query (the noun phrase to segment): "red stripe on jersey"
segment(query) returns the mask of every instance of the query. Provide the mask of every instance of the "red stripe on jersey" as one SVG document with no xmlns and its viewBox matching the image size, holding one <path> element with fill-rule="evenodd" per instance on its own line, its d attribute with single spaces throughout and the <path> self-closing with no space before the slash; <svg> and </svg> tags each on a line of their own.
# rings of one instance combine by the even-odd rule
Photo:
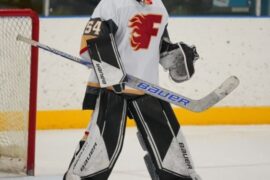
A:
<svg viewBox="0 0 270 180">
<path fill-rule="evenodd" d="M 80 55 L 87 51 L 88 49 L 88 47 L 86 47 L 80 50 Z"/>
</svg>

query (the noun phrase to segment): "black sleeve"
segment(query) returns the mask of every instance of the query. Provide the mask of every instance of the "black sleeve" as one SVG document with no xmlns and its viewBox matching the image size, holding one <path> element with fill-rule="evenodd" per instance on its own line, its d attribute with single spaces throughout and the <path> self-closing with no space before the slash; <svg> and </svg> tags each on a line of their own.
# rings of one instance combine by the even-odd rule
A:
<svg viewBox="0 0 270 180">
<path fill-rule="evenodd" d="M 167 28 L 167 24 L 164 30 L 163 34 L 161 38 L 160 47 L 160 53 L 167 51 L 168 51 L 168 44 L 172 44 L 171 43 L 169 35 Z"/>
<path fill-rule="evenodd" d="M 170 41 L 170 39 L 167 27 L 169 25 L 166 25 L 165 29 L 162 36 L 162 40 L 166 40 Z"/>
</svg>

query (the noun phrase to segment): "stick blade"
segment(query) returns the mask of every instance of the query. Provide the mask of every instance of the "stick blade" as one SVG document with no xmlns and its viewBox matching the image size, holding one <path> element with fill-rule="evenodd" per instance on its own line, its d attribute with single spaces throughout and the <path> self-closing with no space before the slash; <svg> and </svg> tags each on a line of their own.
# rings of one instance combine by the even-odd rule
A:
<svg viewBox="0 0 270 180">
<path fill-rule="evenodd" d="M 33 40 L 23 36 L 20 34 L 18 34 L 16 38 L 17 41 L 20 41 L 31 45 L 37 47 L 38 43 L 35 41 L 33 41 Z"/>
<path fill-rule="evenodd" d="M 235 76 L 231 76 L 225 80 L 221 85 L 209 94 L 203 98 L 197 101 L 196 104 L 193 104 L 192 111 L 197 112 L 201 112 L 206 110 L 214 105 L 230 94 L 231 92 L 239 86 L 240 82 L 240 80 Z"/>
</svg>

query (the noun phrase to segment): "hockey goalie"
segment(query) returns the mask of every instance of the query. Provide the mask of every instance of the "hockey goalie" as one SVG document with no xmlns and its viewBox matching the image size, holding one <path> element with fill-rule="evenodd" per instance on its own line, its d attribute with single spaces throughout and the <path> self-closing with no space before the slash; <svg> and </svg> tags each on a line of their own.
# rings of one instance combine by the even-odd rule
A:
<svg viewBox="0 0 270 180">
<path fill-rule="evenodd" d="M 151 83 L 158 84 L 159 70 L 159 63 L 166 70 L 173 81 L 180 83 L 191 78 L 194 73 L 194 63 L 199 57 L 195 47 L 181 42 L 177 43 L 172 43 L 167 32 L 168 14 L 161 0 L 101 0 L 87 24 L 83 33 L 80 53 L 83 58 L 91 60 L 93 64 L 83 104 L 83 109 L 90 109 L 94 110 L 88 126 L 83 137 L 80 141 L 67 171 L 64 176 L 64 180 L 73 180 L 77 179 L 88 180 L 107 180 L 109 177 L 121 151 L 124 139 L 127 115 L 135 121 L 138 129 L 138 139 L 143 149 L 147 152 L 144 160 L 152 180 L 201 180 L 196 172 L 184 137 L 181 130 L 180 125 L 169 103 L 127 86 L 125 88 L 126 73 Z"/>
</svg>

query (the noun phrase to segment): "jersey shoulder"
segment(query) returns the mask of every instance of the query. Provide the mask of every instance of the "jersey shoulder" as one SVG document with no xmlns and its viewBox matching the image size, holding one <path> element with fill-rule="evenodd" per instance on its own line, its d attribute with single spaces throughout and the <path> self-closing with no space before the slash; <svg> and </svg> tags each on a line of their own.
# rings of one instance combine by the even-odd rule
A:
<svg viewBox="0 0 270 180">
<path fill-rule="evenodd" d="M 154 5 L 155 5 L 161 9 L 162 9 L 163 13 L 167 15 L 165 16 L 169 16 L 168 12 L 164 4 L 163 4 L 162 0 L 154 0 Z"/>
</svg>

